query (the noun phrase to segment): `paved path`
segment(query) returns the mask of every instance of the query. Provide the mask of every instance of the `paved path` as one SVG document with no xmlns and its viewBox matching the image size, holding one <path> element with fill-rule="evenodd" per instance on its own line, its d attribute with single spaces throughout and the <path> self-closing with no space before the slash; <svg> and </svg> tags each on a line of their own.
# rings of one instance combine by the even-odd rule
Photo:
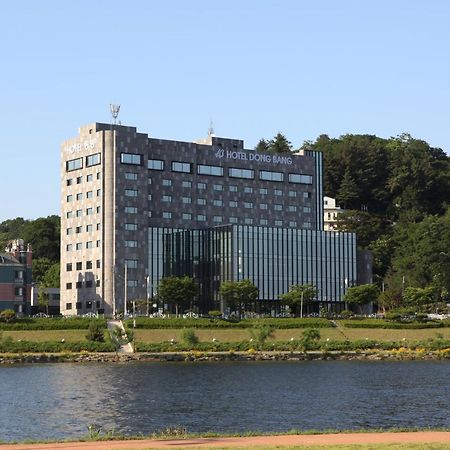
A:
<svg viewBox="0 0 450 450">
<path fill-rule="evenodd" d="M 239 437 L 195 438 L 172 440 L 146 440 L 108 441 L 63 443 L 0 445 L 0 450 L 95 450 L 132 449 L 185 448 L 244 447 L 255 446 L 290 446 L 327 445 L 338 444 L 343 445 L 358 444 L 362 445 L 382 443 L 386 444 L 399 443 L 445 443 L 450 447 L 450 432 L 421 431 L 423 432 L 375 433 L 350 433 L 315 435 L 292 435 L 270 436 Z"/>
<path fill-rule="evenodd" d="M 107 323 L 108 329 L 111 335 L 113 329 L 117 327 L 122 330 L 122 334 L 126 335 L 125 330 L 123 324 L 121 320 L 109 320 Z M 118 353 L 134 353 L 133 348 L 131 344 L 127 343 L 128 344 L 124 344 L 118 349 Z"/>
</svg>

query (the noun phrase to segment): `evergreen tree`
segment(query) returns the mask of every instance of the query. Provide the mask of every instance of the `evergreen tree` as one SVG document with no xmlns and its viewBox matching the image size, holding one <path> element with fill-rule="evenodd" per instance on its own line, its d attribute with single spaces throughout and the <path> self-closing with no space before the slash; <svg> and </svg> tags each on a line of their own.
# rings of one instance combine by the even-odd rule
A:
<svg viewBox="0 0 450 450">
<path fill-rule="evenodd" d="M 287 153 L 291 154 L 292 152 L 292 145 L 290 141 L 281 133 L 279 132 L 273 139 L 269 141 L 267 151 L 271 153 Z"/>
<path fill-rule="evenodd" d="M 268 152 L 269 148 L 269 142 L 262 138 L 261 138 L 258 143 L 255 147 L 255 151 L 259 153 L 264 153 Z"/>
<path fill-rule="evenodd" d="M 343 207 L 344 209 L 348 208 L 352 208 L 358 200 L 358 187 L 350 173 L 349 169 L 347 169 L 342 180 L 340 184 L 339 190 L 336 197 L 338 201 Z"/>
</svg>

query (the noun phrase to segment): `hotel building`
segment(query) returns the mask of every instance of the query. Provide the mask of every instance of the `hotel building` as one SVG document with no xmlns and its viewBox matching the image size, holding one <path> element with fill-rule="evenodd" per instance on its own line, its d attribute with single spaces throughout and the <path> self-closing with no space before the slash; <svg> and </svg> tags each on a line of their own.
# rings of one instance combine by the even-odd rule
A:
<svg viewBox="0 0 450 450">
<path fill-rule="evenodd" d="M 342 297 L 347 288 L 357 283 L 356 238 L 352 233 L 323 232 L 322 153 L 309 151 L 299 154 L 262 154 L 245 148 L 242 140 L 220 138 L 213 135 L 196 142 L 183 142 L 153 138 L 127 126 L 95 123 L 80 128 L 78 136 L 63 143 L 61 149 L 61 313 L 66 314 L 80 314 L 99 311 L 109 315 L 124 310 L 124 300 L 145 299 L 153 296 L 162 277 L 172 275 L 188 275 L 194 277 L 199 286 L 198 309 L 202 312 L 222 307 L 218 293 L 219 284 L 225 280 L 251 279 L 260 289 L 260 305 L 277 308 L 279 295 L 287 291 L 290 285 L 298 283 L 313 283 L 319 291 L 314 308 L 318 309 L 319 304 L 334 310 L 343 309 Z"/>
</svg>

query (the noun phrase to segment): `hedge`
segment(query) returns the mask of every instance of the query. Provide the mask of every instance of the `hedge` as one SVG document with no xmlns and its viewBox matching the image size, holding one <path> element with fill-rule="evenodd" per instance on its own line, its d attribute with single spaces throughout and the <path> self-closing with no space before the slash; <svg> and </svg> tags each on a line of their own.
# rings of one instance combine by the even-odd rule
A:
<svg viewBox="0 0 450 450">
<path fill-rule="evenodd" d="M 107 323 L 106 319 L 100 319 L 84 317 L 77 317 L 73 318 L 20 318 L 8 323 L 0 321 L 0 330 L 53 330 L 76 329 L 88 329 L 91 322 L 94 321 L 102 328 L 107 328 Z"/>
<path fill-rule="evenodd" d="M 446 321 L 434 322 L 394 322 L 378 319 L 361 320 L 355 319 L 357 320 L 346 320 L 341 322 L 345 327 L 350 328 L 365 328 L 398 329 L 418 329 L 441 328 L 450 326 L 450 323 Z"/>
<path fill-rule="evenodd" d="M 110 341 L 104 342 L 83 341 L 73 342 L 47 341 L 42 342 L 28 341 L 13 341 L 7 338 L 0 341 L 0 353 L 49 353 L 72 352 L 79 352 L 83 351 L 92 352 L 115 352 L 115 347 Z"/>
<path fill-rule="evenodd" d="M 195 319 L 189 318 L 185 319 L 181 318 L 170 318 L 166 319 L 139 317 L 136 320 L 136 328 L 145 329 L 167 329 L 194 328 L 198 329 L 219 328 L 223 329 L 228 328 L 252 328 L 258 325 L 267 325 L 279 329 L 314 328 L 329 328 L 334 326 L 332 322 L 326 319 L 320 318 L 274 318 L 252 319 L 246 319 L 234 321 L 230 321 L 219 319 L 213 319 L 201 318 Z M 125 327 L 133 328 L 133 319 L 125 320 Z"/>
</svg>

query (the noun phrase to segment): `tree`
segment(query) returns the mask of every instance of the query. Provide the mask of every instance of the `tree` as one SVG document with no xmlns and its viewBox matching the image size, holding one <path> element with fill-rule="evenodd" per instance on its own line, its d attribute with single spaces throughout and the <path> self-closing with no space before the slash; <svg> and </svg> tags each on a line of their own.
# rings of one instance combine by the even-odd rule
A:
<svg viewBox="0 0 450 450">
<path fill-rule="evenodd" d="M 267 150 L 266 151 L 270 153 L 284 153 L 291 154 L 292 152 L 292 145 L 283 134 L 279 132 L 273 139 L 269 141 Z"/>
<path fill-rule="evenodd" d="M 86 334 L 86 339 L 90 341 L 101 342 L 105 341 L 104 340 L 104 332 L 101 328 L 97 321 L 94 320 L 90 322 L 87 335 Z"/>
<path fill-rule="evenodd" d="M 339 190 L 336 196 L 337 201 L 345 208 L 351 207 L 355 207 L 357 203 L 359 196 L 358 191 L 358 187 L 353 178 L 351 174 L 349 169 L 347 169 L 342 180 L 340 184 Z"/>
<path fill-rule="evenodd" d="M 0 319 L 2 319 L 6 322 L 8 323 L 10 322 L 14 319 L 16 315 L 13 309 L 6 309 L 0 312 Z"/>
<path fill-rule="evenodd" d="M 255 151 L 259 153 L 265 153 L 269 151 L 269 142 L 262 138 L 261 138 L 258 143 L 255 147 Z"/>
<path fill-rule="evenodd" d="M 219 291 L 226 305 L 232 310 L 237 310 L 240 318 L 242 310 L 243 309 L 247 308 L 258 299 L 259 291 L 257 287 L 248 279 L 246 279 L 239 281 L 225 281 L 221 283 Z"/>
<path fill-rule="evenodd" d="M 53 264 L 51 260 L 49 258 L 43 257 L 39 258 L 33 259 L 32 273 L 33 281 L 38 283 L 42 282 L 41 281 L 44 277 L 46 273 L 50 268 Z"/>
<path fill-rule="evenodd" d="M 48 291 L 47 292 L 48 287 L 46 283 L 42 281 L 39 285 L 38 294 L 38 307 L 40 311 L 45 312 L 48 314 L 49 296 Z"/>
<path fill-rule="evenodd" d="M 60 263 L 58 262 L 53 264 L 52 264 L 46 272 L 42 279 L 42 280 L 46 285 L 47 287 L 58 288 L 60 287 Z"/>
<path fill-rule="evenodd" d="M 189 308 L 192 308 L 194 299 L 196 297 L 198 290 L 196 285 L 193 279 L 187 276 L 179 277 L 172 276 L 168 277 L 162 278 L 158 286 L 157 293 L 158 297 L 163 303 L 172 304 L 175 306 L 176 315 L 178 315 L 179 309 L 185 310 Z"/>
<path fill-rule="evenodd" d="M 433 287 L 429 286 L 431 287 L 421 288 L 407 287 L 404 292 L 403 297 L 404 302 L 406 306 L 411 306 L 417 309 L 423 309 L 428 305 L 434 303 L 435 299 L 435 293 Z"/>
<path fill-rule="evenodd" d="M 377 299 L 379 294 L 379 290 L 377 286 L 373 284 L 366 284 L 357 286 L 350 287 L 344 297 L 344 301 L 351 305 L 357 305 L 361 309 L 363 305 L 375 302 Z"/>
<path fill-rule="evenodd" d="M 281 295 L 280 300 L 286 304 L 293 311 L 295 316 L 298 316 L 300 312 L 300 317 L 303 317 L 303 306 L 311 303 L 317 295 L 317 289 L 313 285 L 309 284 L 302 285 L 302 284 L 291 285 L 288 292 Z"/>
<path fill-rule="evenodd" d="M 268 338 L 274 338 L 275 330 L 272 326 L 265 324 L 258 324 L 260 325 L 255 325 L 253 329 L 249 329 L 250 334 L 252 338 L 257 344 L 258 348 L 261 349 Z"/>
</svg>

